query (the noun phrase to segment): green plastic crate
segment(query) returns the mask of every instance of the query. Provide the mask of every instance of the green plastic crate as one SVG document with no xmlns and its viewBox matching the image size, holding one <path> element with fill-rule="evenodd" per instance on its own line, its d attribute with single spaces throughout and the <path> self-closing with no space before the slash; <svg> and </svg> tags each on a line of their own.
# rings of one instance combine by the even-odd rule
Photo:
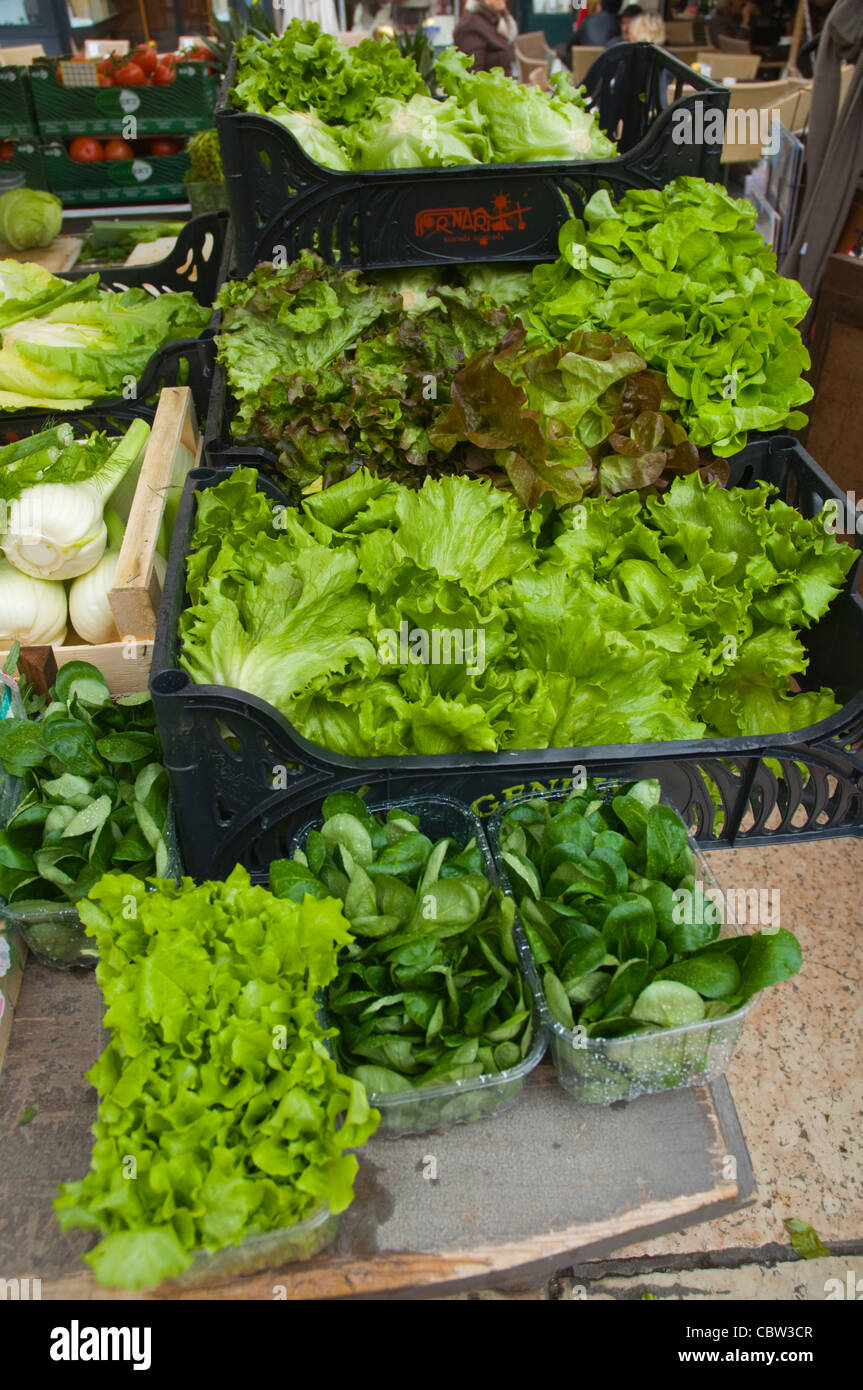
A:
<svg viewBox="0 0 863 1390">
<path fill-rule="evenodd" d="M 36 130 L 28 72 L 27 68 L 19 66 L 2 66 L 0 70 L 0 139 L 35 138 Z"/>
<path fill-rule="evenodd" d="M 166 156 L 140 156 L 130 160 L 105 161 L 83 164 L 71 160 L 64 146 L 56 142 L 43 146 L 42 154 L 49 189 L 67 205 L 101 203 L 187 201 L 184 175 L 191 166 L 186 153 Z"/>
<path fill-rule="evenodd" d="M 189 62 L 178 65 L 176 81 L 166 86 L 116 87 L 64 87 L 56 77 L 56 59 L 48 63 L 34 63 L 30 69 L 33 98 L 39 132 L 44 139 L 62 136 L 124 134 L 123 119 L 134 115 L 138 128 L 132 133 L 125 133 L 124 139 L 149 135 L 191 133 L 211 126 L 217 90 L 217 81 L 209 76 L 204 62 Z"/>
<path fill-rule="evenodd" d="M 13 173 L 23 173 L 26 188 L 51 192 L 47 179 L 41 148 L 32 136 L 29 138 L 16 140 L 15 154 L 10 160 L 0 163 L 0 174 Z"/>
</svg>

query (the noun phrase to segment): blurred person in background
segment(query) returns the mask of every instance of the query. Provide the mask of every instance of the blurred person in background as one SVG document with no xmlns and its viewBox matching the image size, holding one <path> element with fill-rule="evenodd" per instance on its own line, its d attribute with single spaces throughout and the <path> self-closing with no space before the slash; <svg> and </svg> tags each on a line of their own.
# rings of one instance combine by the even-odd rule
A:
<svg viewBox="0 0 863 1390">
<path fill-rule="evenodd" d="M 666 40 L 666 31 L 664 21 L 657 13 L 642 13 L 632 19 L 629 29 L 630 42 L 648 42 L 656 45 L 663 46 Z"/>
<path fill-rule="evenodd" d="M 711 43 L 717 48 L 719 37 L 751 40 L 752 27 L 758 15 L 758 6 L 751 0 L 718 0 L 714 13 L 708 23 L 708 30 Z"/>
<path fill-rule="evenodd" d="M 606 41 L 605 48 L 618 44 L 632 41 L 631 28 L 633 21 L 644 14 L 643 8 L 638 3 L 629 3 L 620 11 L 619 18 L 620 34 Z"/>
<path fill-rule="evenodd" d="M 500 66 L 507 73 L 511 73 L 514 66 L 514 55 L 513 42 L 518 33 L 517 23 L 508 11 L 506 0 L 469 0 L 453 33 L 453 42 L 461 51 L 474 57 L 473 71 L 487 71 Z"/>
<path fill-rule="evenodd" d="M 611 39 L 619 36 L 621 31 L 618 17 L 621 7 L 621 0 L 601 0 L 601 8 L 596 12 L 588 16 L 573 35 L 573 43 L 582 46 L 605 46 Z"/>
</svg>

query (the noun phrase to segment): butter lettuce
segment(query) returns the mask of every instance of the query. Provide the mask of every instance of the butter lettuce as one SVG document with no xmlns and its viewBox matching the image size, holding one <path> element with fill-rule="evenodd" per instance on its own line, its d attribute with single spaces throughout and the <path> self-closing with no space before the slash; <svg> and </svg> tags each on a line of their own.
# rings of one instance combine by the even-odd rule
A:
<svg viewBox="0 0 863 1390">
<path fill-rule="evenodd" d="M 595 328 L 626 336 L 650 367 L 667 374 L 669 388 L 681 401 L 680 418 L 692 442 L 725 457 L 740 450 L 750 430 L 801 429 L 807 418 L 799 409 L 814 393 L 802 377 L 810 359 L 796 326 L 806 314 L 810 300 L 798 283 L 777 275 L 775 256 L 755 230 L 755 211 L 747 201 L 731 199 L 722 186 L 683 176 L 660 190 L 630 190 L 615 204 L 605 190 L 596 192 L 585 207 L 583 219 L 574 219 L 561 228 L 559 261 L 535 268 L 533 313 L 554 337 L 576 329 Z"/>
</svg>

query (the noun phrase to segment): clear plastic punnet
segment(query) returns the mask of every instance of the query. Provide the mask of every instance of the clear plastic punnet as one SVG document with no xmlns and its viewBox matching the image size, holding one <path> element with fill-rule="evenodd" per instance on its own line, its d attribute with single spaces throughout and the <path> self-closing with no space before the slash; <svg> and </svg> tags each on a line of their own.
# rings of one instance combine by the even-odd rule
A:
<svg viewBox="0 0 863 1390">
<path fill-rule="evenodd" d="M 370 1103 L 382 1114 L 378 1135 L 387 1139 L 422 1133 L 488 1117 L 515 1102 L 529 1073 L 539 1064 L 546 1050 L 547 1041 L 539 1004 L 541 993 L 523 930 L 517 920 L 514 938 L 518 955 L 518 970 L 529 987 L 534 1009 L 527 1049 L 520 1063 L 500 1072 L 442 1084 L 407 1086 L 404 1092 L 369 1094 Z M 371 813 L 385 816 L 392 809 L 401 809 L 419 817 L 421 831 L 434 841 L 448 835 L 464 846 L 473 838 L 483 855 L 486 875 L 494 886 L 499 886 L 498 876 L 481 821 L 468 806 L 452 797 L 444 795 L 373 802 L 368 808 Z M 321 825 L 319 817 L 302 826 L 291 841 L 291 853 L 304 847 L 309 831 Z"/>
<path fill-rule="evenodd" d="M 215 1252 L 199 1252 L 191 1266 L 181 1274 L 161 1286 L 166 1289 L 172 1285 L 185 1287 L 220 1282 L 227 1278 L 239 1277 L 270 1269 L 277 1269 L 287 1263 L 311 1259 L 334 1240 L 338 1227 L 338 1216 L 332 1213 L 328 1204 L 324 1203 L 313 1211 L 310 1216 L 294 1225 L 246 1237 L 243 1241 Z"/>
<path fill-rule="evenodd" d="M 574 1097 L 583 1102 L 606 1105 L 661 1091 L 704 1084 L 724 1074 L 740 1037 L 744 1021 L 757 1002 L 757 996 L 732 1013 L 713 1019 L 612 1039 L 588 1038 L 578 1028 L 570 1029 L 553 1016 L 546 999 L 530 946 L 526 947 L 533 968 L 530 973 L 543 1025 L 549 1039 L 549 1049 L 559 1082 Z M 533 800 L 564 800 L 569 793 L 526 794 L 512 799 L 493 813 L 488 824 L 488 837 L 504 889 L 517 900 L 500 849 L 501 822 L 513 806 Z M 705 893 L 717 904 L 722 922 L 720 937 L 741 933 L 726 898 L 700 849 L 690 834 L 689 843 Z M 597 794 L 608 800 L 628 782 L 598 782 Z"/>
</svg>

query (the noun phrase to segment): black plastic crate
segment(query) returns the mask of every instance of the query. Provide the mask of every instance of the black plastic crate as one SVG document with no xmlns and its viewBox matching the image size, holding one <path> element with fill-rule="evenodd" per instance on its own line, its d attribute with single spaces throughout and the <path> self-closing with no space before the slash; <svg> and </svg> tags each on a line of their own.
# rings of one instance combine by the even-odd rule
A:
<svg viewBox="0 0 863 1390">
<path fill-rule="evenodd" d="M 108 289 L 144 288 L 152 294 L 175 291 L 192 293 L 200 305 L 211 305 L 218 289 L 223 263 L 228 222 L 226 213 L 210 213 L 191 220 L 183 228 L 168 256 L 148 266 L 106 266 L 98 271 L 101 284 Z M 176 339 L 156 350 L 135 387 L 134 396 L 100 400 L 81 412 L 82 419 L 89 411 L 112 413 L 118 419 L 128 420 L 140 416 L 151 419 L 155 414 L 156 397 L 163 386 L 183 385 L 190 387 L 199 419 L 206 417 L 211 393 L 215 347 L 210 326 L 199 338 Z M 0 435 L 21 435 L 33 432 L 57 412 L 36 408 L 32 410 L 0 412 Z M 95 272 L 77 267 L 61 278 L 77 280 Z"/>
<path fill-rule="evenodd" d="M 333 264 L 377 269 L 470 261 L 541 261 L 555 258 L 559 227 L 602 186 L 618 197 L 628 189 L 661 187 L 680 175 L 697 175 L 716 182 L 720 176 L 721 145 L 673 142 L 672 129 L 677 113 L 728 109 L 729 89 L 698 74 L 667 52 L 649 44 L 620 45 L 594 62 L 587 79 L 588 97 L 595 93 L 601 122 L 619 142 L 620 156 L 606 160 L 353 172 L 330 171 L 309 158 L 292 135 L 274 119 L 227 107 L 227 96 L 234 82 L 236 58 L 232 56 L 215 114 L 236 241 L 236 271 L 245 277 L 258 262 L 272 260 L 278 247 L 289 262 L 304 249 L 313 249 Z"/>
<path fill-rule="evenodd" d="M 256 697 L 225 687 L 196 686 L 178 664 L 178 620 L 185 603 L 185 562 L 195 515 L 195 493 L 224 480 L 229 471 L 210 467 L 191 472 L 180 505 L 159 616 L 150 683 L 173 794 L 180 844 L 188 871 L 198 878 L 223 876 L 239 861 L 261 879 L 272 859 L 285 855 L 294 832 L 316 812 L 323 797 L 337 788 L 368 788 L 375 798 L 449 794 L 468 802 L 482 815 L 490 814 L 503 800 L 527 791 L 567 787 L 578 773 L 626 780 L 655 775 L 704 847 L 715 847 L 863 834 L 863 602 L 854 590 L 858 565 L 823 621 L 801 636 L 811 657 L 803 688 L 833 686 L 844 708 L 828 719 L 792 734 L 560 749 L 361 758 L 332 754 L 302 738 L 274 707 Z M 844 496 L 792 436 L 782 435 L 759 441 L 732 458 L 729 485 L 751 487 L 761 479 L 776 485 L 782 498 L 809 516 L 819 513 L 826 499 Z M 259 488 L 276 503 L 286 500 L 274 484 L 260 476 Z"/>
</svg>

